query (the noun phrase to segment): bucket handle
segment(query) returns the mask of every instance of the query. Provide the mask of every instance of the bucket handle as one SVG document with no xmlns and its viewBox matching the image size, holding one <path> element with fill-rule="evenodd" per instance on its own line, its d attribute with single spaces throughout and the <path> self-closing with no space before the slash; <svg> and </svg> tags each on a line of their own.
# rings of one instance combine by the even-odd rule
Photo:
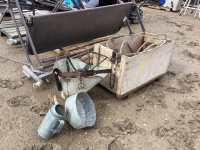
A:
<svg viewBox="0 0 200 150">
<path fill-rule="evenodd" d="M 52 131 L 55 135 L 55 133 L 59 133 L 63 126 L 65 122 L 63 121 L 65 120 L 57 120 L 59 121 L 59 125 L 57 129 L 53 129 Z"/>
</svg>

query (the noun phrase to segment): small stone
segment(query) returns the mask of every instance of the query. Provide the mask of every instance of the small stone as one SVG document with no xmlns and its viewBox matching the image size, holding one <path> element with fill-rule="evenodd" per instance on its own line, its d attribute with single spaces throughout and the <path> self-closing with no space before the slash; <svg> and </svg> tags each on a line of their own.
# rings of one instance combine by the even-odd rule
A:
<svg viewBox="0 0 200 150">
<path fill-rule="evenodd" d="M 0 121 L 2 121 L 2 119 L 0 117 Z"/>
<path fill-rule="evenodd" d="M 39 116 L 45 116 L 47 114 L 45 112 L 41 112 L 40 111 Z"/>
<path fill-rule="evenodd" d="M 185 118 L 185 114 L 181 114 L 181 117 L 184 118 Z"/>
<path fill-rule="evenodd" d="M 167 120 L 166 119 L 164 123 L 165 125 L 169 124 L 169 121 Z"/>
<path fill-rule="evenodd" d="M 125 130 L 124 134 L 127 135 L 127 132 Z"/>
<path fill-rule="evenodd" d="M 30 120 L 29 116 L 26 120 L 26 122 L 29 122 Z"/>
<path fill-rule="evenodd" d="M 144 107 L 144 104 L 142 102 L 138 102 L 135 104 L 139 107 Z"/>
<path fill-rule="evenodd" d="M 173 132 L 169 131 L 167 133 L 168 136 L 173 136 L 175 134 Z"/>
</svg>

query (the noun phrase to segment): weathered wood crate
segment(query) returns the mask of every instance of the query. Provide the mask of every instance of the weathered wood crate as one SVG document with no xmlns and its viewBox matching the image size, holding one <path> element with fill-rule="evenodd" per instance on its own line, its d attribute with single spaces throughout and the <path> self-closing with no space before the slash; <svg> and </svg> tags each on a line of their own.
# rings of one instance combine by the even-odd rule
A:
<svg viewBox="0 0 200 150">
<path fill-rule="evenodd" d="M 165 5 L 161 6 L 157 4 L 150 3 L 146 3 L 142 6 L 145 7 L 146 7 L 159 10 L 164 10 L 170 12 L 172 9 L 168 7 L 164 6 L 166 7 L 163 6 Z"/>
<path fill-rule="evenodd" d="M 172 56 L 175 45 L 175 41 L 168 40 L 168 42 L 160 47 L 156 46 L 150 48 L 143 52 L 128 54 L 122 52 L 121 61 L 120 63 L 115 62 L 113 65 L 109 59 L 103 61 L 100 65 L 101 67 L 112 68 L 112 71 L 115 75 L 114 88 L 111 88 L 110 83 L 110 75 L 108 75 L 99 83 L 115 94 L 116 92 L 116 97 L 120 99 L 126 97 L 131 93 L 160 77 L 166 73 Z M 136 39 L 132 39 L 133 43 L 129 41 L 130 45 L 135 52 L 144 42 L 148 41 L 153 34 L 145 32 L 144 35 L 149 35 L 144 37 L 140 36 Z M 95 44 L 94 49 L 95 52 L 105 55 L 111 58 L 113 51 L 111 47 L 107 48 L 105 43 L 101 44 Z M 94 65 L 106 58 L 95 53 L 93 60 Z M 125 40 L 123 38 L 120 42 L 119 39 L 114 39 L 112 43 L 118 45 L 118 49 L 116 46 L 115 50 L 119 50 L 121 43 L 119 43 Z M 160 43 L 162 40 L 157 39 L 153 39 L 148 42 L 148 44 L 156 43 Z M 114 78 L 111 74 L 111 82 Z"/>
</svg>

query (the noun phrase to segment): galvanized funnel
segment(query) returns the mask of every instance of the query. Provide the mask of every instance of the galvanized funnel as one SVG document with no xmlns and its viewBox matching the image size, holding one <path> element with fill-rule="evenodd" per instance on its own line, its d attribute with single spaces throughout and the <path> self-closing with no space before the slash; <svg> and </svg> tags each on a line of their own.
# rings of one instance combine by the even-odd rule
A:
<svg viewBox="0 0 200 150">
<path fill-rule="evenodd" d="M 88 91 L 97 84 L 104 78 L 105 78 L 108 73 L 104 73 L 102 74 L 96 74 L 95 76 L 85 77 L 81 77 L 81 78 L 77 76 L 70 76 L 67 78 L 59 77 L 59 80 L 61 84 L 62 88 L 63 91 L 66 96 L 70 96 L 80 92 L 86 92 Z M 63 59 L 61 59 L 56 62 L 53 67 L 55 68 L 53 69 L 57 68 L 62 72 L 71 72 L 75 71 L 69 62 L 67 66 L 66 59 L 66 58 Z M 85 63 L 79 60 L 74 59 L 70 59 L 72 63 L 77 70 L 79 70 L 83 69 L 86 65 Z M 98 67 L 97 67 L 93 70 L 101 70 L 106 69 L 108 68 Z M 91 68 L 95 67 L 91 65 Z"/>
</svg>

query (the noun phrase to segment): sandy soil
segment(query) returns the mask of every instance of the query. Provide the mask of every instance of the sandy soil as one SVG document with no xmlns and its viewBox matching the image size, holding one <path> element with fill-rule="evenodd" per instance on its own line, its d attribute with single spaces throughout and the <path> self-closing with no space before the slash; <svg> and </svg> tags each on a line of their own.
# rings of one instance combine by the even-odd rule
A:
<svg viewBox="0 0 200 150">
<path fill-rule="evenodd" d="M 34 90 L 32 84 L 35 82 L 31 79 L 19 79 L 24 76 L 22 72 L 22 65 L 5 59 L 0 58 L 0 149 L 5 150 L 68 150 L 138 150 L 200 150 L 200 102 L 199 98 L 200 94 L 200 72 L 199 68 L 200 62 L 200 28 L 198 19 L 193 19 L 193 14 L 188 11 L 185 17 L 179 16 L 177 12 L 168 12 L 161 10 L 156 10 L 143 7 L 144 15 L 143 21 L 147 31 L 157 34 L 161 33 L 165 33 L 169 38 L 178 41 L 168 70 L 164 76 L 134 93 L 129 97 L 118 101 L 115 95 L 98 85 L 88 92 L 92 98 L 96 108 L 97 114 L 97 120 L 93 127 L 80 130 L 75 130 L 66 122 L 60 133 L 56 135 L 50 140 L 44 140 L 38 135 L 37 130 L 45 115 L 52 104 L 52 95 L 56 94 L 60 103 L 65 104 L 56 88 L 53 77 L 48 77 L 49 83 L 45 82 L 40 89 Z M 21 45 L 14 46 L 10 46 L 6 44 L 7 37 L 0 37 L 0 54 L 14 58 L 26 62 Z M 57 55 L 53 52 L 48 52 L 39 56 L 43 58 Z M 140 25 L 130 25 L 135 32 L 141 32 Z M 128 33 L 127 26 L 119 32 Z"/>
</svg>

